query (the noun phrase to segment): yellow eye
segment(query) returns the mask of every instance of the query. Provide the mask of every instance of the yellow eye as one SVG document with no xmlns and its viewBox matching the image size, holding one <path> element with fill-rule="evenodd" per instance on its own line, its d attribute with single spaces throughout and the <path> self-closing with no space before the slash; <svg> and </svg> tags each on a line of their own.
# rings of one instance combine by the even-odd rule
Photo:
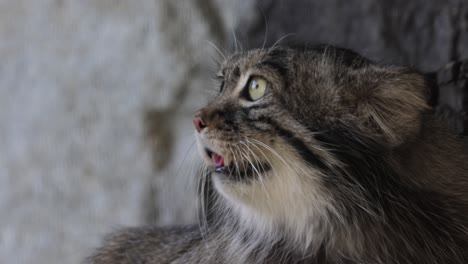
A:
<svg viewBox="0 0 468 264">
<path fill-rule="evenodd" d="M 253 101 L 255 101 L 261 98 L 265 95 L 267 84 L 266 80 L 260 77 L 254 77 L 249 81 L 248 86 L 248 94 L 250 98 L 249 99 Z"/>
</svg>

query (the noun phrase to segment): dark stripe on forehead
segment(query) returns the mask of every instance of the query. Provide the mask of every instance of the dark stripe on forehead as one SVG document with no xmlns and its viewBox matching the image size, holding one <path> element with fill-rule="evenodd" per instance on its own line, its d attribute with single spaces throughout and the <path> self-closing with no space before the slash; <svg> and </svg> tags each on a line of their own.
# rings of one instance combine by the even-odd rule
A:
<svg viewBox="0 0 468 264">
<path fill-rule="evenodd" d="M 282 138 L 283 138 L 285 142 L 293 147 L 301 157 L 305 161 L 309 164 L 322 170 L 328 170 L 328 167 L 322 159 L 312 151 L 309 148 L 301 139 L 294 135 L 294 133 L 286 129 L 281 126 L 275 121 L 268 117 L 261 117 L 255 120 L 250 119 L 246 120 L 254 124 L 252 127 L 257 128 L 254 123 L 265 123 L 271 126 L 274 131 Z M 264 129 L 258 129 L 263 132 L 264 132 Z"/>
<path fill-rule="evenodd" d="M 287 51 L 283 49 L 279 48 L 273 50 L 268 53 L 267 58 L 262 61 L 261 64 L 270 67 L 279 73 L 284 79 L 286 78 L 288 74 L 287 55 Z"/>
<path fill-rule="evenodd" d="M 268 59 L 270 60 L 263 61 L 261 64 L 269 67 L 276 71 L 284 79 L 286 79 L 288 72 L 287 67 L 280 61 L 272 59 Z"/>
</svg>

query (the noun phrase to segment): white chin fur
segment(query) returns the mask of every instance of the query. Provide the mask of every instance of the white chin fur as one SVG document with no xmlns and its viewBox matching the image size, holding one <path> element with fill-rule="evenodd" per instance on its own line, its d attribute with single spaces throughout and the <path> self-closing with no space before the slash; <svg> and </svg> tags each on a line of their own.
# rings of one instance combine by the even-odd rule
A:
<svg viewBox="0 0 468 264">
<path fill-rule="evenodd" d="M 304 251 L 315 243 L 320 243 L 323 236 L 323 224 L 330 211 L 334 211 L 331 197 L 327 196 L 320 180 L 319 170 L 311 168 L 300 162 L 300 158 L 288 151 L 282 151 L 281 159 L 271 158 L 271 170 L 261 175 L 260 179 L 245 182 L 241 181 L 233 181 L 214 175 L 213 179 L 215 188 L 226 201 L 226 205 L 232 208 L 242 227 L 249 229 L 261 237 L 266 237 L 271 240 L 274 233 L 280 231 L 296 245 L 304 245 Z"/>
</svg>

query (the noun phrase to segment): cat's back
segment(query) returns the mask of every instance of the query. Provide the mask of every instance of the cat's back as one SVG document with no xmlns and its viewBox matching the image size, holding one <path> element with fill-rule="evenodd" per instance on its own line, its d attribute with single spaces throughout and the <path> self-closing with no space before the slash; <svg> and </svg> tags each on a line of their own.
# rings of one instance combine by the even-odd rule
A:
<svg viewBox="0 0 468 264">
<path fill-rule="evenodd" d="M 130 228 L 116 232 L 105 239 L 105 244 L 97 253 L 86 260 L 85 263 L 101 264 L 122 263 L 120 264 L 133 263 L 203 263 L 203 254 L 206 249 L 203 245 L 202 241 L 203 239 L 199 230 L 198 226 L 188 226 L 190 227 L 167 228 L 148 227 Z"/>
</svg>

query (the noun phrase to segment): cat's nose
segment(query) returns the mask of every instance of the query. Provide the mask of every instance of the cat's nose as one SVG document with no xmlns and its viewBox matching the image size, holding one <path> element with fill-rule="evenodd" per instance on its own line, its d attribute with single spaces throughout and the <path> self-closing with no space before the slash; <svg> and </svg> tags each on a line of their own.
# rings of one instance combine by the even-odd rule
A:
<svg viewBox="0 0 468 264">
<path fill-rule="evenodd" d="M 201 116 L 196 116 L 193 121 L 194 123 L 195 129 L 196 127 L 197 132 L 200 132 L 204 127 L 205 129 L 206 125 L 203 120 Z"/>
</svg>

